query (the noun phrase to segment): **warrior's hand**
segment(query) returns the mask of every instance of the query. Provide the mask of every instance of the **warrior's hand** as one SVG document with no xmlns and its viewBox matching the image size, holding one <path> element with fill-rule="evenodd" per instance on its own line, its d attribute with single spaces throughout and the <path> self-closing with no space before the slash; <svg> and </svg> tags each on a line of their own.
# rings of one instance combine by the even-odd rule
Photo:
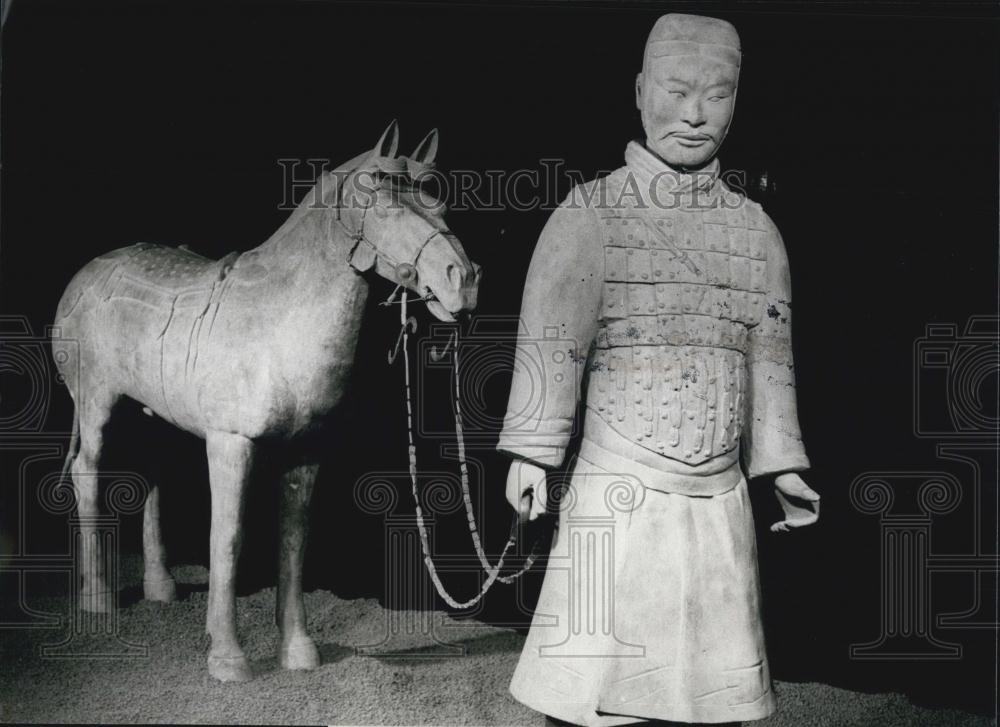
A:
<svg viewBox="0 0 1000 727">
<path fill-rule="evenodd" d="M 508 473 L 506 489 L 506 497 L 508 502 L 518 513 L 522 523 L 528 520 L 534 520 L 540 515 L 545 513 L 547 502 L 546 473 L 544 469 L 526 460 L 517 460 L 512 463 Z"/>
<path fill-rule="evenodd" d="M 773 532 L 785 532 L 792 528 L 802 527 L 816 522 L 819 518 L 820 506 L 820 496 L 806 484 L 797 473 L 784 473 L 777 476 L 775 482 L 775 493 L 784 512 L 785 519 L 774 524 L 769 528 Z"/>
</svg>

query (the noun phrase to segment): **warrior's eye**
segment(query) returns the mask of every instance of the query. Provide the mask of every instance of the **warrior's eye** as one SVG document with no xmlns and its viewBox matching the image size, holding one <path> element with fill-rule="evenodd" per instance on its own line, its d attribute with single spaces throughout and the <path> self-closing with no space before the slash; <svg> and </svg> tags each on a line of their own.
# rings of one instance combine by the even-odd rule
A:
<svg viewBox="0 0 1000 727">
<path fill-rule="evenodd" d="M 684 91 L 678 90 L 668 90 L 668 93 L 678 98 L 684 98 L 686 95 Z"/>
</svg>

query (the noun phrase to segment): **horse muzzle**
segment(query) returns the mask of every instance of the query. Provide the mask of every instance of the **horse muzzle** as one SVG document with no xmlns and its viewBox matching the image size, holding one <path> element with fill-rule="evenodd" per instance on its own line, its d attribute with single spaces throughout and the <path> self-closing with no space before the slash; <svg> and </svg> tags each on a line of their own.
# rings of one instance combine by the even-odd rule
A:
<svg viewBox="0 0 1000 727">
<path fill-rule="evenodd" d="M 426 305 L 429 312 L 439 320 L 445 322 L 456 322 L 456 315 L 449 311 L 436 299 L 426 300 Z"/>
</svg>

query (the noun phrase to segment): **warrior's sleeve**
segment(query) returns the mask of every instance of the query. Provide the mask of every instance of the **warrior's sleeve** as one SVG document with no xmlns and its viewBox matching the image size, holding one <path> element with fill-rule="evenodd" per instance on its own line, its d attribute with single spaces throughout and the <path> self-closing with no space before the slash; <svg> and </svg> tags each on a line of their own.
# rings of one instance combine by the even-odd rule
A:
<svg viewBox="0 0 1000 727">
<path fill-rule="evenodd" d="M 523 294 L 511 389 L 503 428 L 497 446 L 498 450 L 545 467 L 557 467 L 562 464 L 573 429 L 587 357 L 598 328 L 603 278 L 603 250 L 601 234 L 593 210 L 581 202 L 578 188 L 551 215 L 541 234 L 530 263 Z"/>
<path fill-rule="evenodd" d="M 791 337 L 791 289 L 788 259 L 780 233 L 767 215 L 761 212 L 765 227 L 769 229 L 766 239 L 767 249 L 766 298 L 761 322 L 749 330 L 747 359 L 748 387 L 747 425 L 744 429 L 743 449 L 749 477 L 809 469 L 809 465 L 801 435 L 797 412 Z"/>
</svg>

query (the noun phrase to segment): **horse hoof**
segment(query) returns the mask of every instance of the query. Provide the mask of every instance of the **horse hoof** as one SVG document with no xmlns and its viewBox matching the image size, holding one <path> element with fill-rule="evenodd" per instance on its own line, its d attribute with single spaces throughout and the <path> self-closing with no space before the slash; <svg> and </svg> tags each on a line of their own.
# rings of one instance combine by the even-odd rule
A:
<svg viewBox="0 0 1000 727">
<path fill-rule="evenodd" d="M 209 655 L 208 660 L 208 666 L 209 674 L 214 678 L 223 682 L 246 682 L 253 678 L 252 672 L 245 656 L 229 657 Z"/>
<path fill-rule="evenodd" d="M 308 637 L 293 638 L 288 644 L 283 644 L 279 650 L 279 660 L 281 668 L 292 670 L 309 670 L 317 668 L 320 664 L 319 652 L 313 641 Z"/>
<path fill-rule="evenodd" d="M 158 580 L 143 580 L 144 598 L 149 601 L 172 602 L 176 600 L 177 596 L 175 582 L 173 578 Z"/>
<path fill-rule="evenodd" d="M 82 610 L 92 613 L 109 613 L 115 611 L 115 593 L 111 591 L 91 592 L 82 591 L 80 594 Z"/>
</svg>

